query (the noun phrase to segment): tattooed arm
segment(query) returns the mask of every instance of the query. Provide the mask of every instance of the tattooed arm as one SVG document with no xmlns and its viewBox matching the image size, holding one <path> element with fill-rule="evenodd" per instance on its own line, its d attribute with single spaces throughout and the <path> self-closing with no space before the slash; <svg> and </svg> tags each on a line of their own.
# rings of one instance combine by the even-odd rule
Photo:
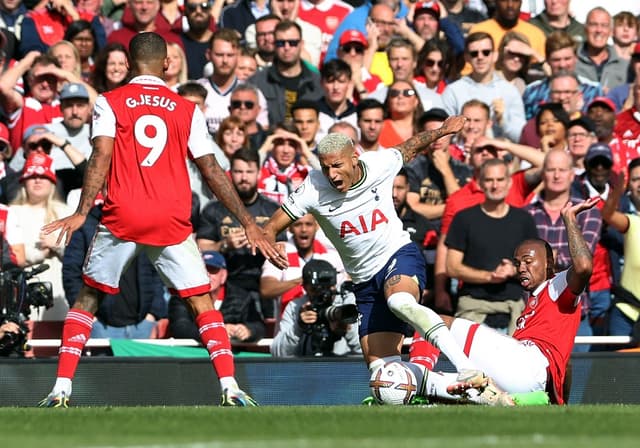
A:
<svg viewBox="0 0 640 448">
<path fill-rule="evenodd" d="M 87 215 L 94 205 L 95 198 L 99 191 L 103 188 L 110 165 L 114 144 L 114 137 L 98 136 L 93 141 L 93 151 L 88 161 L 83 183 L 80 200 L 75 213 L 68 217 L 53 222 L 43 227 L 43 231 L 48 235 L 58 229 L 61 229 L 57 242 L 60 245 L 66 233 L 66 244 L 68 244 L 73 233 L 84 224 Z"/>
<path fill-rule="evenodd" d="M 563 208 L 561 212 L 567 232 L 568 245 L 571 258 L 572 264 L 567 275 L 567 281 L 570 290 L 576 294 L 580 294 L 588 284 L 591 276 L 593 265 L 592 254 L 582 235 L 582 231 L 577 222 L 576 217 L 580 212 L 592 208 L 599 201 L 599 197 L 595 197 L 575 205 L 569 203 Z"/>
<path fill-rule="evenodd" d="M 405 163 L 407 163 L 413 159 L 417 154 L 425 149 L 433 142 L 443 136 L 456 133 L 461 130 L 466 120 L 464 116 L 451 116 L 445 120 L 443 124 L 440 128 L 430 131 L 421 132 L 395 147 L 403 153 Z"/>
<path fill-rule="evenodd" d="M 213 155 L 205 155 L 194 160 L 203 178 L 211 190 L 219 200 L 238 220 L 244 228 L 249 244 L 254 255 L 257 247 L 269 261 L 281 269 L 287 266 L 286 257 L 272 244 L 265 238 L 262 231 L 257 225 L 253 217 L 247 210 L 238 195 L 236 190 L 227 176 L 218 163 Z"/>
</svg>

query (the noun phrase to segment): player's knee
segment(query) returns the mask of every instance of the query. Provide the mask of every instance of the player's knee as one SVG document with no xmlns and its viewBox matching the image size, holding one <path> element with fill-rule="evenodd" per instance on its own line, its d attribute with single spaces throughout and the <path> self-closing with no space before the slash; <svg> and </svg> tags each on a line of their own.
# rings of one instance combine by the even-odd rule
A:
<svg viewBox="0 0 640 448">
<path fill-rule="evenodd" d="M 419 306 L 414 296 L 407 292 L 396 292 L 389 296 L 387 300 L 387 304 L 390 310 L 400 319 L 404 321 L 410 321 L 416 307 Z"/>
<path fill-rule="evenodd" d="M 104 297 L 104 293 L 102 293 L 94 288 L 84 285 L 80 291 L 73 305 L 73 308 L 80 309 L 94 314 L 97 312 L 100 300 Z"/>
</svg>

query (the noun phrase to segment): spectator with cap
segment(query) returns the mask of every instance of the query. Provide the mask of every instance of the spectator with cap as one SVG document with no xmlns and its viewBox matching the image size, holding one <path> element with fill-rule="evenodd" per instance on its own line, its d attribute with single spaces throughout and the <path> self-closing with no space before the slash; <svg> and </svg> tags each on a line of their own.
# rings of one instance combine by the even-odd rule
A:
<svg viewBox="0 0 640 448">
<path fill-rule="evenodd" d="M 391 8 L 396 19 L 403 19 L 407 16 L 408 8 L 403 1 L 395 0 L 365 0 L 363 4 L 355 9 L 347 15 L 335 31 L 334 36 L 330 43 L 325 56 L 325 61 L 335 59 L 339 45 L 339 39 L 346 30 L 356 30 L 368 36 L 368 29 L 372 29 L 367 19 L 373 6 L 381 3 L 385 3 Z"/>
<path fill-rule="evenodd" d="M 116 294 L 105 294 L 100 302 L 91 334 L 91 338 L 147 339 L 153 337 L 158 319 L 167 318 L 167 306 L 165 298 L 165 288 L 159 275 L 145 254 L 140 253 L 123 273 L 119 283 L 120 291 Z M 72 237 L 64 252 L 62 271 L 62 281 L 69 306 L 73 307 L 76 298 L 83 284 L 82 269 L 86 255 L 92 243 L 96 229 L 102 216 L 102 202 L 91 209 L 84 224 Z"/>
<path fill-rule="evenodd" d="M 612 33 L 612 19 L 610 14 L 604 7 L 595 7 L 587 15 L 585 25 L 586 39 L 579 47 L 577 51 L 578 60 L 576 67 L 577 73 L 593 81 L 600 83 L 605 94 L 611 89 L 626 82 L 628 62 L 620 57 L 613 46 L 608 43 Z"/>
<path fill-rule="evenodd" d="M 378 76 L 370 73 L 369 68 L 375 52 L 376 48 L 370 46 L 367 39 L 363 33 L 354 29 L 344 31 L 340 37 L 338 50 L 337 51 L 338 58 L 349 64 L 352 70 L 353 94 L 353 99 L 362 99 L 375 90 L 382 82 Z"/>
<path fill-rule="evenodd" d="M 583 115 L 569 122 L 567 132 L 568 150 L 572 157 L 573 161 L 573 168 L 576 175 L 581 175 L 585 169 L 584 159 L 590 146 L 597 141 L 595 133 L 595 125 L 589 117 Z"/>
<path fill-rule="evenodd" d="M 619 113 L 616 117 L 616 124 L 614 130 L 620 137 L 625 144 L 637 152 L 640 152 L 640 77 L 639 75 L 631 85 L 631 95 L 633 98 L 633 103 L 631 107 Z M 640 58 L 637 66 L 640 67 Z"/>
<path fill-rule="evenodd" d="M 8 241 L 20 267 L 26 267 L 46 263 L 50 267 L 31 281 L 51 281 L 54 300 L 54 306 L 48 310 L 32 309 L 31 320 L 63 320 L 69 308 L 67 303 L 62 285 L 62 261 L 64 253 L 64 244 L 57 243 L 59 233 L 46 234 L 41 230 L 44 225 L 62 217 L 70 215 L 72 211 L 65 203 L 59 200 L 55 187 L 56 177 L 52 167 L 53 161 L 46 153 L 34 151 L 28 155 L 20 180 L 22 184 L 17 197 L 10 205 L 7 223 L 7 231 Z"/>
<path fill-rule="evenodd" d="M 595 123 L 595 133 L 598 141 L 607 144 L 611 149 L 613 156 L 613 171 L 617 173 L 625 173 L 630 161 L 638 156 L 638 151 L 625 143 L 615 131 L 616 121 L 616 107 L 612 100 L 606 97 L 597 97 L 588 106 L 587 116 Z"/>
<path fill-rule="evenodd" d="M 10 167 L 8 162 L 11 158 L 13 154 L 13 150 L 9 138 L 9 131 L 5 124 L 0 122 L 0 204 L 7 204 L 15 198 L 19 189 L 19 181 L 20 173 Z"/>
<path fill-rule="evenodd" d="M 608 313 L 611 305 L 612 269 L 611 255 L 615 254 L 623 235 L 603 222 L 600 237 L 593 253 L 593 269 L 588 288 L 589 302 L 589 311 L 588 318 L 592 333 L 597 336 L 604 336 L 607 332 Z M 583 174 L 577 176 L 573 186 L 574 194 L 585 199 L 596 197 L 602 198 L 595 206 L 602 211 L 611 189 L 609 183 L 613 162 L 613 156 L 610 147 L 604 143 L 596 142 L 589 147 L 584 160 L 585 170 Z M 620 257 L 616 256 L 616 261 L 620 263 Z M 611 248 L 615 251 L 610 253 Z"/>
<path fill-rule="evenodd" d="M 197 327 L 192 314 L 189 310 L 185 301 L 176 296 L 172 296 L 169 301 L 169 309 L 168 313 L 169 323 L 169 333 L 171 337 L 178 338 L 188 338 L 200 340 Z M 224 299 L 225 289 L 225 285 L 228 273 L 225 259 L 222 254 L 216 251 L 203 251 L 202 255 L 208 274 L 210 282 L 210 296 L 216 310 L 219 310 Z M 231 326 L 236 324 L 224 324 Z"/>
</svg>

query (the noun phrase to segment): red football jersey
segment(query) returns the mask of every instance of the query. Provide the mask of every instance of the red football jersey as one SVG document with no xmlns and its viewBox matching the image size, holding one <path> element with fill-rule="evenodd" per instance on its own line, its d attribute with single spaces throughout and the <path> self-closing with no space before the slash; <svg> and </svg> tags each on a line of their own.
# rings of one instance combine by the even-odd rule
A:
<svg viewBox="0 0 640 448">
<path fill-rule="evenodd" d="M 543 283 L 533 292 L 527 301 L 526 307 L 518 319 L 513 337 L 518 340 L 526 340 L 534 342 L 549 362 L 548 370 L 552 377 L 557 401 L 560 405 L 565 401 L 562 392 L 566 371 L 566 367 L 570 357 L 581 318 L 581 305 L 575 293 L 568 289 L 567 280 L 568 269 L 557 274 L 551 279 Z"/>
<path fill-rule="evenodd" d="M 107 178 L 107 194 L 103 211 L 102 223 L 116 236 L 121 239 L 156 246 L 166 246 L 180 243 L 186 239 L 192 231 L 190 218 L 192 196 L 186 162 L 188 154 L 195 159 L 211 152 L 211 147 L 207 142 L 207 129 L 204 116 L 194 103 L 184 99 L 169 89 L 161 79 L 151 76 L 138 76 L 128 84 L 98 97 L 94 109 L 92 138 L 103 136 L 115 138 L 111 163 Z"/>
</svg>

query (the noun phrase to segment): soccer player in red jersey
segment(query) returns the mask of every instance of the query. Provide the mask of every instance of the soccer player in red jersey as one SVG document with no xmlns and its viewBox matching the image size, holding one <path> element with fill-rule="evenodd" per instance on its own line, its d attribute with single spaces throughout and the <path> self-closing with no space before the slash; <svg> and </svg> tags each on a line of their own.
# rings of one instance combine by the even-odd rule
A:
<svg viewBox="0 0 640 448">
<path fill-rule="evenodd" d="M 485 326 L 467 320 L 442 316 L 456 340 L 470 360 L 490 376 L 502 390 L 512 393 L 547 391 L 551 402 L 557 404 L 565 404 L 564 386 L 567 367 L 581 317 L 581 304 L 579 297 L 589 282 L 593 266 L 592 255 L 577 224 L 576 215 L 582 211 L 592 208 L 600 198 L 592 198 L 576 205 L 566 204 L 561 212 L 566 229 L 572 265 L 564 271 L 554 273 L 554 256 L 550 245 L 542 239 L 525 240 L 515 249 L 514 262 L 517 280 L 529 294 L 524 310 L 518 319 L 513 337 L 509 337 Z M 462 391 L 448 389 L 449 393 Z"/>
<path fill-rule="evenodd" d="M 71 382 L 84 347 L 90 335 L 94 314 L 104 293 L 117 293 L 120 276 L 134 256 L 142 250 L 149 257 L 172 293 L 184 298 L 195 316 L 201 338 L 209 353 L 223 391 L 222 405 L 249 406 L 257 404 L 239 388 L 234 378 L 233 354 L 220 312 L 215 310 L 209 295 L 209 279 L 200 254 L 191 236 L 191 193 L 185 160 L 188 155 L 193 159 L 211 190 L 242 224 L 254 254 L 257 248 L 275 265 L 282 268 L 286 266 L 286 258 L 262 236 L 262 232 L 246 209 L 206 143 L 207 128 L 204 117 L 196 105 L 171 91 L 161 79 L 168 66 L 166 41 L 155 32 L 139 33 L 131 40 L 129 48 L 134 78 L 127 85 L 106 93 L 96 101 L 93 119 L 93 152 L 89 160 L 79 205 L 74 214 L 43 227 L 45 234 L 60 230 L 59 242 L 66 236 L 67 244 L 72 233 L 82 226 L 97 194 L 106 182 L 107 192 L 102 217 L 83 269 L 84 286 L 65 320 L 59 356 L 57 379 L 52 392 L 40 404 L 44 407 L 67 407 L 72 390 Z"/>
</svg>

